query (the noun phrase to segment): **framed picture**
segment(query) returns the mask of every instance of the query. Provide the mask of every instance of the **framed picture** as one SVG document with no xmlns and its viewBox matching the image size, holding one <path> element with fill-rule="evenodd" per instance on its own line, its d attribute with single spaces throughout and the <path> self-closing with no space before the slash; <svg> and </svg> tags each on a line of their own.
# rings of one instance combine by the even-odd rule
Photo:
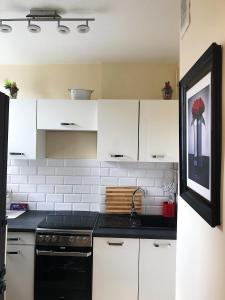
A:
<svg viewBox="0 0 225 300">
<path fill-rule="evenodd" d="M 221 168 L 221 102 L 222 52 L 221 47 L 214 42 L 180 81 L 180 182 L 180 196 L 207 222 L 213 227 L 220 224 L 220 190 Z"/>
<path fill-rule="evenodd" d="M 181 10 L 180 17 L 180 33 L 181 37 L 183 37 L 190 24 L 190 0 L 181 0 L 180 5 L 180 12 Z"/>
</svg>

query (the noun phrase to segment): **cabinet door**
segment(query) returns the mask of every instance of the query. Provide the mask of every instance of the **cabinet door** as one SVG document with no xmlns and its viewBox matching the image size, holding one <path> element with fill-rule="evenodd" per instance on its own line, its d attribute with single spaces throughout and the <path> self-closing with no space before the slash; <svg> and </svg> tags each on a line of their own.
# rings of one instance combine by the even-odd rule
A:
<svg viewBox="0 0 225 300">
<path fill-rule="evenodd" d="M 26 245 L 9 245 L 7 248 L 6 271 L 6 300 L 32 300 L 34 291 L 34 246 Z"/>
<path fill-rule="evenodd" d="M 139 243 L 139 239 L 128 239 L 106 238 L 94 238 L 93 261 L 93 300 L 137 300 L 138 294 L 138 263 Z"/>
<path fill-rule="evenodd" d="M 175 300 L 175 279 L 176 257 L 176 241 L 172 240 L 149 240 L 140 240 L 140 251 L 139 274 L 139 300 Z"/>
<path fill-rule="evenodd" d="M 140 100 L 140 120 L 139 149 L 139 161 L 160 162 L 160 161 L 167 162 L 178 162 L 179 158 L 179 141 L 178 137 L 179 131 L 179 123 L 178 100 Z"/>
<path fill-rule="evenodd" d="M 8 147 L 9 159 L 36 159 L 37 157 L 36 148 L 37 150 L 37 141 L 36 118 L 36 100 L 10 100 L 9 119 L 9 124 Z"/>
<path fill-rule="evenodd" d="M 52 130 L 77 131 L 97 131 L 97 102 L 93 100 L 87 101 L 89 100 L 38 100 L 37 111 L 37 129 Z"/>
<path fill-rule="evenodd" d="M 97 155 L 99 160 L 108 161 L 137 161 L 138 155 L 138 120 L 139 100 L 99 100 L 98 105 L 98 132 L 97 151 Z"/>
</svg>

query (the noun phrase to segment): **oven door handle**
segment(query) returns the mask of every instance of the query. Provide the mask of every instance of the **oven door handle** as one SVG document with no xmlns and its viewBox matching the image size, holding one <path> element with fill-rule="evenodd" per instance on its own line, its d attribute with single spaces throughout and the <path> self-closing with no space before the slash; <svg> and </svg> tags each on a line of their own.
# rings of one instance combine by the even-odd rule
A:
<svg viewBox="0 0 225 300">
<path fill-rule="evenodd" d="M 79 257 L 85 257 L 83 258 L 90 257 L 92 254 L 92 252 L 62 252 L 50 251 L 46 251 L 36 250 L 36 254 L 39 256 L 62 256 Z"/>
</svg>

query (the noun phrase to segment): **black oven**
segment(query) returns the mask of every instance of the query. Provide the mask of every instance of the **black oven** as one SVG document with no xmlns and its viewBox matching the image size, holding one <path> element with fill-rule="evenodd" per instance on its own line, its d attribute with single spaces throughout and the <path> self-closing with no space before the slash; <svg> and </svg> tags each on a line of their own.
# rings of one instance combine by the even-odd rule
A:
<svg viewBox="0 0 225 300">
<path fill-rule="evenodd" d="M 66 233 L 49 232 L 45 233 L 41 232 L 37 232 L 36 241 L 35 274 L 35 300 L 91 300 L 92 296 L 92 244 L 91 237 L 86 233 L 79 234 L 70 232 Z"/>
</svg>

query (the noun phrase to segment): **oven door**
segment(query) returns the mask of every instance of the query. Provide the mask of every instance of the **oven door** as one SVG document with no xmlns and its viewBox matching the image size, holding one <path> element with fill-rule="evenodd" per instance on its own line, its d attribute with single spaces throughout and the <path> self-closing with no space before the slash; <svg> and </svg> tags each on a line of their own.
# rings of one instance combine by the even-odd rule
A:
<svg viewBox="0 0 225 300">
<path fill-rule="evenodd" d="M 92 280 L 92 249 L 80 249 L 82 248 L 77 249 L 63 250 L 55 248 L 54 249 L 45 247 L 36 249 L 35 272 L 35 300 L 91 300 Z"/>
</svg>

